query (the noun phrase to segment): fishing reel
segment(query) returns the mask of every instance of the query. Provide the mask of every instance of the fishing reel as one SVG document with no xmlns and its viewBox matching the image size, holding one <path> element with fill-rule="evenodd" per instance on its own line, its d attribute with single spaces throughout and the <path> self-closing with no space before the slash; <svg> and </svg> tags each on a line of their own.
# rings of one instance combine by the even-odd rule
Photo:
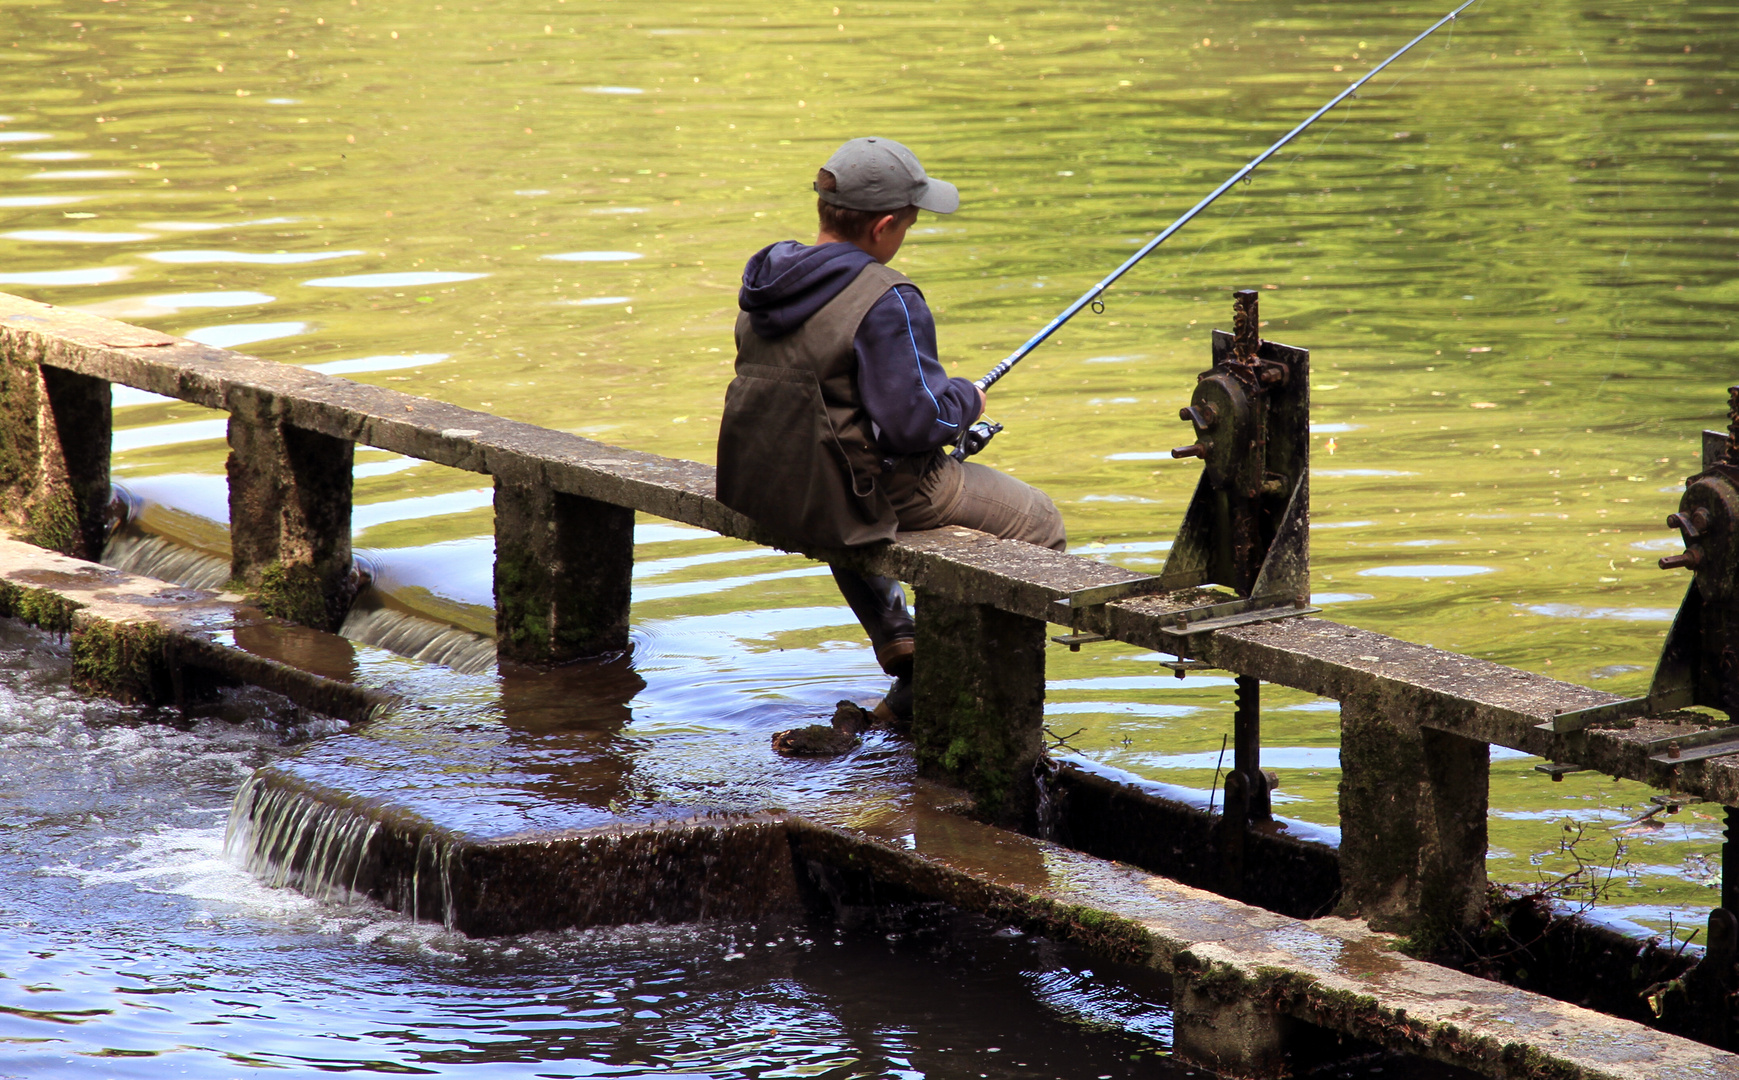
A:
<svg viewBox="0 0 1739 1080">
<path fill-rule="evenodd" d="M 994 437 L 1004 429 L 1000 423 L 986 419 L 980 419 L 961 433 L 950 456 L 960 462 L 982 451 Z"/>
</svg>

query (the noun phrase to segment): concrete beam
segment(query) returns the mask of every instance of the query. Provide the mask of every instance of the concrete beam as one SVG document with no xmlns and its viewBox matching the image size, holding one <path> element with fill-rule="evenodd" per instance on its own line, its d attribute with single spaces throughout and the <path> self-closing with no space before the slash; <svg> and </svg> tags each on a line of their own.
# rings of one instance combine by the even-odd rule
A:
<svg viewBox="0 0 1739 1080">
<path fill-rule="evenodd" d="M 272 400 L 280 423 L 367 446 L 643 512 L 943 591 L 963 602 L 983 603 L 1045 619 L 1049 603 L 1073 590 L 1139 578 L 1137 572 L 963 529 L 903 535 L 894 543 L 847 551 L 793 547 L 715 500 L 713 467 L 621 448 L 460 407 L 149 332 L 79 312 L 0 293 L 0 352 L 218 409 L 233 409 L 233 400 Z"/>
</svg>

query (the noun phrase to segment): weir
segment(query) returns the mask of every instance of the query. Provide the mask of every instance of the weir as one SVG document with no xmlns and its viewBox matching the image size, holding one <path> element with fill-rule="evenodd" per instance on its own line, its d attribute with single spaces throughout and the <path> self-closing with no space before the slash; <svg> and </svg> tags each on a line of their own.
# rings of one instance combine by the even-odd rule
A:
<svg viewBox="0 0 1739 1080">
<path fill-rule="evenodd" d="M 261 683 L 308 707 L 391 733 L 362 752 L 338 735 L 253 778 L 237 798 L 229 846 L 266 878 L 323 897 L 359 896 L 475 934 L 653 919 L 760 918 L 817 906 L 850 920 L 896 904 L 939 900 L 1173 974 L 1180 1054 L 1230 1074 L 1279 1075 L 1311 1028 L 1433 1058 L 1492 1076 L 1739 1076 L 1739 1058 L 1729 1054 L 1732 917 L 1717 911 L 1704 957 L 1665 957 L 1585 927 L 1578 948 L 1600 954 L 1617 1017 L 1579 1006 L 1594 995 L 1570 973 L 1552 998 L 1419 959 L 1480 938 L 1493 909 L 1484 871 L 1488 746 L 1499 745 L 1730 805 L 1739 798 L 1738 744 L 1706 714 L 1661 710 L 1724 703 L 1719 653 L 1729 549 L 1719 547 L 1726 437 L 1709 442 L 1711 481 L 1683 512 L 1698 578 L 1652 695 L 1636 701 L 1311 617 L 1308 595 L 1308 353 L 1259 338 L 1249 297 L 1186 410 L 1205 473 L 1164 573 L 1153 576 L 952 527 L 848 552 L 796 548 L 712 499 L 712 469 L 257 359 L 14 297 L 0 295 L 0 484 L 14 541 L 0 543 L 5 613 L 69 633 L 85 685 L 132 700 L 182 705 L 222 679 Z M 633 516 L 637 511 L 909 582 L 917 594 L 916 710 L 909 745 L 870 764 L 781 763 L 765 747 L 720 746 L 714 776 L 694 778 L 648 754 L 624 760 L 602 720 L 566 730 L 548 719 L 576 699 L 635 693 L 631 671 L 605 658 L 627 647 Z M 540 763 L 507 768 L 458 720 L 388 709 L 385 696 L 317 673 L 364 584 L 350 549 L 350 463 L 357 443 L 495 477 L 497 638 L 512 737 L 536 741 Z M 1072 648 L 1119 640 L 1240 676 L 1237 743 L 1224 814 L 1068 766 L 1051 775 L 1041 739 L 1046 623 Z M 230 594 L 182 588 L 90 564 L 108 537 L 108 386 L 112 382 L 229 411 Z M 1343 703 L 1342 783 L 1339 842 L 1273 817 L 1260 764 L 1260 681 L 1304 689 Z M 454 782 L 437 792 L 396 785 L 393 763 L 434 755 Z M 1657 1018 L 1640 1003 L 1656 983 Z"/>
</svg>

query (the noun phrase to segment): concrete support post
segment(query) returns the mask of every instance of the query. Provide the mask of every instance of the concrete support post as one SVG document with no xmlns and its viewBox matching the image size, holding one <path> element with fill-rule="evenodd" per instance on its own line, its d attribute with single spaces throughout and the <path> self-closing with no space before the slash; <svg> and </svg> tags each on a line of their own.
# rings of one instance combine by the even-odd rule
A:
<svg viewBox="0 0 1739 1080">
<path fill-rule="evenodd" d="M 1375 699 L 1349 699 L 1342 702 L 1340 811 L 1343 913 L 1362 915 L 1373 928 L 1407 934 L 1423 949 L 1431 952 L 1454 943 L 1457 934 L 1481 925 L 1487 893 L 1486 865 L 1490 747 L 1485 743 L 1421 727 L 1418 717 Z"/>
<path fill-rule="evenodd" d="M 1037 790 L 1033 769 L 1043 749 L 1043 709 L 1045 686 L 1045 622 L 979 605 L 961 604 L 919 587 L 916 591 L 913 740 L 921 774 L 967 788 L 985 819 L 1021 828 L 1032 827 Z"/>
<path fill-rule="evenodd" d="M 557 663 L 628 649 L 634 510 L 539 487 L 524 486 L 497 479 L 495 489 L 495 588 L 498 656 L 528 663 Z"/>
<path fill-rule="evenodd" d="M 283 417 L 284 404 L 273 396 L 237 389 L 229 400 L 228 442 L 231 450 L 227 461 L 233 576 L 255 595 L 267 613 L 322 630 L 337 631 L 356 591 L 351 544 L 353 442 L 292 426 Z"/>
<path fill-rule="evenodd" d="M 100 559 L 107 532 L 106 511 L 110 493 L 109 455 L 112 424 L 109 382 L 9 356 L 0 361 L 0 512 L 19 529 L 20 538 L 77 558 Z"/>
<path fill-rule="evenodd" d="M 1261 1080 L 1292 1075 L 1286 1059 L 1296 1022 L 1261 1002 L 1243 998 L 1218 999 L 1191 975 L 1180 971 L 1175 978 L 1173 993 L 1174 1025 L 1173 1047 L 1175 1056 L 1221 1076 Z"/>
</svg>

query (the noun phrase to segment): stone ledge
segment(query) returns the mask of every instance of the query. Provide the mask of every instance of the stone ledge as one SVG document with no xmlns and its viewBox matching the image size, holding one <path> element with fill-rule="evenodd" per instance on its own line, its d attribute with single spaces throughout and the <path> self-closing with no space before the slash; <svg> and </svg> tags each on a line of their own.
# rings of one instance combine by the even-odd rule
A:
<svg viewBox="0 0 1739 1080">
<path fill-rule="evenodd" d="M 280 694 L 307 710 L 356 723 L 397 700 L 390 695 L 354 685 L 340 672 L 324 675 L 312 670 L 321 654 L 350 653 L 350 643 L 341 638 L 268 617 L 235 595 L 180 587 L 65 556 L 0 535 L 0 613 L 71 637 L 75 685 L 129 702 L 163 705 L 194 699 L 215 685 L 253 684 Z"/>
</svg>

